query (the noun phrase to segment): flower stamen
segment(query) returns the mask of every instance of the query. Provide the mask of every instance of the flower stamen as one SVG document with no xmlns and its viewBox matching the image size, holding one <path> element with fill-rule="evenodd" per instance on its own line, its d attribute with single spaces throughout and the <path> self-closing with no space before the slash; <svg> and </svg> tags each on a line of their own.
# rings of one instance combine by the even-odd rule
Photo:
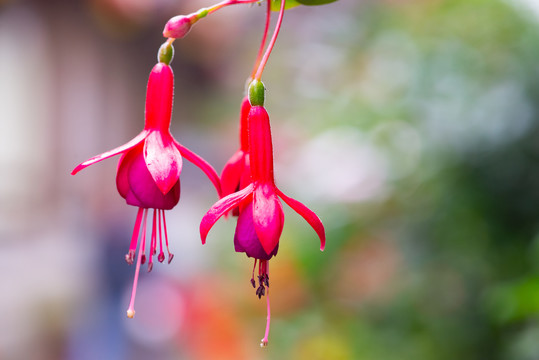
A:
<svg viewBox="0 0 539 360">
<path fill-rule="evenodd" d="M 149 257 L 148 268 L 148 272 L 151 272 L 153 268 L 153 257 L 155 253 L 156 241 L 156 210 L 154 209 L 153 213 L 152 228 L 151 237 L 150 248 Z"/>
<path fill-rule="evenodd" d="M 148 209 L 144 209 L 144 217 L 142 225 L 142 234 L 141 243 L 139 247 L 139 252 L 136 267 L 133 285 L 130 303 L 127 312 L 127 318 L 133 318 L 135 314 L 134 305 L 137 287 L 139 274 L 140 270 L 140 267 L 142 263 L 142 258 L 144 257 L 142 248 L 143 249 L 145 245 L 146 235 L 146 224 Z M 138 216 L 137 219 L 138 221 Z"/>
<path fill-rule="evenodd" d="M 174 254 L 170 252 L 169 247 L 168 237 L 166 223 L 164 210 L 162 213 L 163 225 L 165 237 L 165 242 L 168 255 L 168 263 L 170 264 L 173 258 L 174 258 Z"/>
<path fill-rule="evenodd" d="M 159 235 L 159 239 L 160 245 L 159 243 L 160 252 L 158 256 L 158 261 L 162 263 L 164 260 L 165 256 L 163 250 L 162 231 L 162 226 L 161 213 L 163 212 L 164 215 L 164 210 L 158 210 L 158 221 Z"/>
<path fill-rule="evenodd" d="M 257 263 L 257 259 L 255 258 L 254 264 L 252 272 L 251 283 L 254 289 L 255 287 L 256 289 L 256 283 L 254 279 L 254 274 Z"/>
<path fill-rule="evenodd" d="M 129 250 L 125 257 L 126 262 L 130 265 L 132 265 L 134 261 L 136 250 L 137 243 L 140 231 L 140 227 L 142 219 L 143 210 L 145 210 L 143 208 L 139 208 L 137 215 L 135 224 L 131 241 Z"/>
</svg>

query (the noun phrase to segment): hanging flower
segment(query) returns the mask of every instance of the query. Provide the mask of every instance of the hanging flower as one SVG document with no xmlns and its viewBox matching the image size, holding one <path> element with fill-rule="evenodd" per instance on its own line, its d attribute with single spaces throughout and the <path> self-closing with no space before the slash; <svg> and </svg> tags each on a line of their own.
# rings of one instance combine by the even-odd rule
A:
<svg viewBox="0 0 539 360">
<path fill-rule="evenodd" d="M 277 254 L 279 241 L 284 226 L 284 214 L 280 198 L 307 221 L 319 235 L 322 251 L 325 246 L 325 231 L 322 223 L 316 214 L 300 202 L 285 195 L 275 186 L 273 167 L 273 153 L 269 117 L 263 105 L 264 101 L 264 86 L 260 81 L 254 80 L 250 88 L 250 102 L 252 106 L 248 115 L 248 130 L 250 169 L 252 182 L 245 188 L 223 198 L 213 205 L 202 219 L 200 226 L 201 240 L 205 243 L 208 232 L 218 219 L 234 207 L 239 207 L 239 215 L 234 238 L 235 250 L 255 259 L 255 266 L 259 261 L 258 284 L 256 295 L 260 298 L 266 294 L 266 289 L 269 285 L 269 275 L 268 260 Z M 265 335 L 261 345 L 266 346 L 269 329 L 269 299 L 268 302 L 268 321 Z M 253 269 L 252 285 L 256 288 Z"/>
<path fill-rule="evenodd" d="M 128 204 L 139 207 L 130 247 L 125 260 L 131 265 L 134 261 L 141 227 L 142 231 L 137 260 L 132 297 L 127 313 L 130 318 L 134 316 L 134 302 L 140 266 L 145 263 L 146 233 L 146 223 L 149 209 L 154 209 L 153 213 L 151 237 L 149 247 L 148 272 L 153 268 L 153 257 L 157 252 L 157 239 L 159 238 L 159 254 L 156 259 L 161 263 L 165 259 L 162 240 L 164 236 L 169 264 L 173 257 L 169 250 L 164 210 L 170 210 L 178 203 L 180 196 L 180 175 L 182 167 L 182 156 L 200 168 L 210 179 L 220 195 L 220 182 L 217 173 L 205 160 L 176 141 L 169 132 L 173 100 L 173 84 L 174 80 L 172 68 L 168 65 L 172 58 L 173 47 L 167 41 L 159 51 L 159 62 L 153 68 L 150 74 L 147 87 L 145 117 L 145 125 L 143 131 L 126 144 L 91 158 L 80 164 L 72 171 L 72 175 L 91 165 L 113 156 L 121 154 L 117 170 L 116 182 L 118 191 Z"/>
</svg>

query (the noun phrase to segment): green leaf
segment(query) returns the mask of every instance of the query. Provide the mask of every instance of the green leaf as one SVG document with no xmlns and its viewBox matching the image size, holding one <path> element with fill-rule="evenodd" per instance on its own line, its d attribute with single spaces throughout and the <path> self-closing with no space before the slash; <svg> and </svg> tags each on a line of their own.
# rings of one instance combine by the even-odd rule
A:
<svg viewBox="0 0 539 360">
<path fill-rule="evenodd" d="M 287 0 L 285 5 L 285 9 L 289 9 L 295 7 L 302 4 L 297 0 Z M 280 10 L 281 0 L 271 0 L 271 8 L 274 11 L 278 11 Z"/>
<path fill-rule="evenodd" d="M 311 6 L 318 5 L 322 5 L 330 3 L 337 1 L 338 0 L 294 0 L 301 4 Z"/>
</svg>

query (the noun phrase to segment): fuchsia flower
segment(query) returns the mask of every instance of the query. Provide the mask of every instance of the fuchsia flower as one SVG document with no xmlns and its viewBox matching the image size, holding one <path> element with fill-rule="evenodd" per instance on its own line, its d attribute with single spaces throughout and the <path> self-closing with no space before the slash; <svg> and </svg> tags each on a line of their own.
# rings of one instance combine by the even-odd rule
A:
<svg viewBox="0 0 539 360">
<path fill-rule="evenodd" d="M 275 184 L 273 168 L 273 153 L 269 117 L 263 105 L 264 99 L 264 88 L 261 82 L 255 80 L 250 89 L 250 99 L 251 107 L 248 116 L 248 131 L 251 183 L 243 189 L 224 197 L 212 206 L 202 219 L 200 226 L 201 239 L 204 245 L 209 231 L 218 219 L 233 208 L 239 206 L 239 215 L 234 238 L 235 252 L 245 252 L 247 256 L 255 258 L 255 265 L 259 262 L 258 280 L 259 284 L 255 294 L 259 297 L 264 296 L 269 285 L 268 266 L 268 260 L 277 254 L 279 241 L 284 226 L 284 214 L 280 198 L 307 221 L 319 235 L 322 251 L 325 246 L 325 231 L 322 223 L 316 214 L 298 201 L 287 196 L 279 190 Z M 265 336 L 261 345 L 266 346 L 269 329 L 269 299 L 268 301 L 268 320 Z M 252 286 L 256 287 L 253 268 Z"/>
<path fill-rule="evenodd" d="M 222 196 L 227 196 L 244 188 L 251 182 L 249 164 L 249 156 L 248 151 L 249 147 L 248 128 L 247 120 L 251 107 L 248 97 L 246 95 L 242 101 L 240 116 L 240 127 L 239 131 L 240 135 L 240 147 L 230 158 L 225 165 L 221 174 L 221 180 Z M 232 210 L 234 215 L 238 217 L 238 209 L 237 207 Z"/>
<path fill-rule="evenodd" d="M 145 125 L 143 131 L 126 144 L 92 158 L 80 164 L 72 171 L 72 175 L 93 164 L 113 156 L 121 154 L 117 170 L 116 182 L 118 191 L 128 204 L 139 207 L 129 251 L 126 255 L 126 261 L 131 265 L 134 261 L 141 226 L 142 232 L 131 300 L 127 313 L 129 318 L 134 316 L 134 302 L 140 265 L 145 263 L 146 233 L 146 222 L 149 209 L 154 209 L 149 253 L 148 272 L 153 268 L 153 257 L 157 252 L 157 238 L 159 238 L 159 248 L 158 261 L 162 263 L 165 258 L 162 239 L 164 234 L 169 264 L 173 257 L 169 250 L 164 210 L 170 210 L 178 203 L 180 196 L 180 175 L 182 167 L 182 156 L 200 168 L 210 179 L 220 195 L 220 183 L 217 173 L 206 161 L 176 141 L 169 131 L 173 100 L 173 86 L 174 78 L 172 70 L 168 63 L 171 58 L 170 54 L 169 61 L 156 63 L 150 74 L 147 87 L 145 118 Z"/>
</svg>

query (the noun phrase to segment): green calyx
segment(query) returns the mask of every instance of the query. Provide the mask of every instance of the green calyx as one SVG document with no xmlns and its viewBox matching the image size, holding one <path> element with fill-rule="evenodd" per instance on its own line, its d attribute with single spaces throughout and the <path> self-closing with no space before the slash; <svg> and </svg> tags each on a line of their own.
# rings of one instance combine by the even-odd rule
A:
<svg viewBox="0 0 539 360">
<path fill-rule="evenodd" d="M 251 83 L 250 83 L 248 91 L 249 97 L 249 99 L 251 106 L 264 106 L 265 96 L 265 87 L 262 81 L 254 79 Z"/>
<path fill-rule="evenodd" d="M 167 41 L 167 42 L 163 43 L 159 49 L 158 54 L 158 62 L 164 63 L 168 65 L 169 65 L 173 58 L 174 54 L 174 47 L 173 47 L 171 42 Z"/>
</svg>

